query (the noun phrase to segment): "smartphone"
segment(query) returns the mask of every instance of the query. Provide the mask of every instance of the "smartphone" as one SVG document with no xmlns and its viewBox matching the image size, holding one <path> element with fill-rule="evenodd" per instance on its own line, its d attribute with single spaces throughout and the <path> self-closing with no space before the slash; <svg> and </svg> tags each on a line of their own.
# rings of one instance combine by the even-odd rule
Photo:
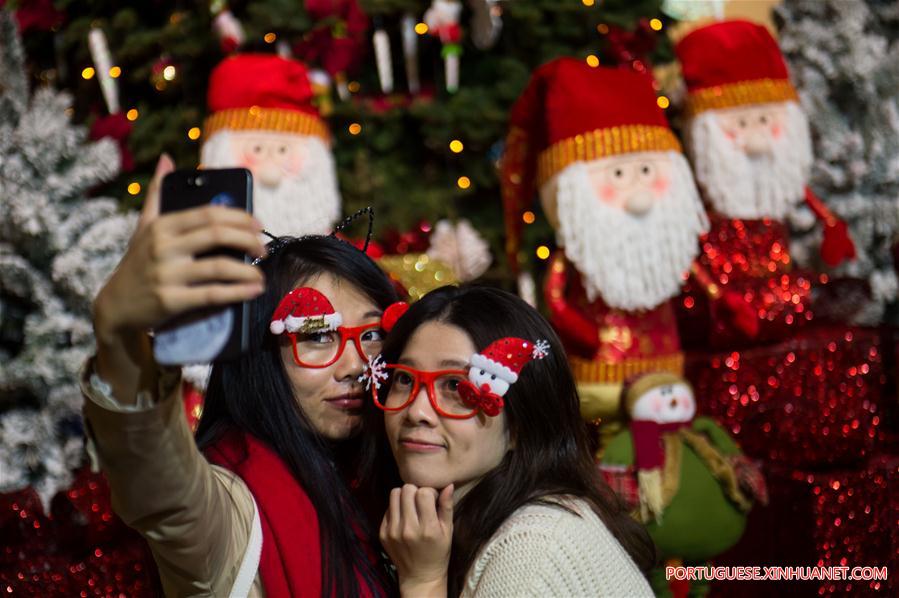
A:
<svg viewBox="0 0 899 598">
<path fill-rule="evenodd" d="M 223 307 L 208 308 L 175 317 L 154 331 L 154 357 L 160 365 L 181 365 L 232 360 L 248 350 L 251 302 L 243 302 Z M 179 170 L 167 175 L 162 181 L 160 213 L 168 213 L 209 205 L 220 205 L 252 212 L 252 176 L 249 170 L 242 168 L 233 169 Z M 235 250 L 221 248 L 196 257 L 201 258 L 214 255 L 223 255 L 251 264 L 252 258 Z"/>
</svg>

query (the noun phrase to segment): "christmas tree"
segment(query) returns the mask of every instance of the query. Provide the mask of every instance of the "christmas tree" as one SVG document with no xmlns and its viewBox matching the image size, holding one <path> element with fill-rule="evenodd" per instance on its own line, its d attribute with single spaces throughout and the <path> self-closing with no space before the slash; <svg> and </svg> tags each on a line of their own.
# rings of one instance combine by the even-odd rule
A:
<svg viewBox="0 0 899 598">
<path fill-rule="evenodd" d="M 92 298 L 121 255 L 136 220 L 135 215 L 122 214 L 117 201 L 107 198 L 86 199 L 84 192 L 118 175 L 120 154 L 110 139 L 87 144 L 85 127 L 70 125 L 71 95 L 43 87 L 30 95 L 23 52 L 13 18 L 4 10 L 0 14 L 0 142 L 0 362 L 0 448 L 0 493 L 33 485 L 46 505 L 58 490 L 69 486 L 73 469 L 82 461 L 81 394 L 78 385 L 78 370 L 94 348 L 89 308 Z"/>
<path fill-rule="evenodd" d="M 896 322 L 896 302 L 899 289 L 890 249 L 896 242 L 899 229 L 899 46 L 899 9 L 895 4 L 871 0 L 787 1 L 776 10 L 779 21 L 781 46 L 790 64 L 793 81 L 799 92 L 813 131 L 815 155 L 811 186 L 836 214 L 848 222 L 859 256 L 841 268 L 838 274 L 866 280 L 870 288 L 867 304 L 856 307 L 858 320 L 869 324 L 884 320 Z M 798 263 L 815 267 L 820 234 L 808 232 L 817 227 L 808 209 L 794 217 L 793 251 Z"/>
</svg>

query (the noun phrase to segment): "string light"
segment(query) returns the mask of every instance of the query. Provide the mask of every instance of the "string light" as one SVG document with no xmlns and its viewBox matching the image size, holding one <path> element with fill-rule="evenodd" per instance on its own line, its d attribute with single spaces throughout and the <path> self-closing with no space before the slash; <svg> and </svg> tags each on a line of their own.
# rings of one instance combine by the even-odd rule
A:
<svg viewBox="0 0 899 598">
<path fill-rule="evenodd" d="M 661 20 L 657 18 L 654 18 L 650 20 L 650 27 L 655 31 L 659 31 L 662 29 L 663 25 Z"/>
<path fill-rule="evenodd" d="M 594 1 L 596 0 L 582 0 L 583 5 L 587 7 L 591 7 L 594 5 Z"/>
<path fill-rule="evenodd" d="M 530 211 L 525 211 L 522 216 L 522 220 L 527 224 L 531 224 L 534 223 L 536 218 L 534 212 Z"/>
<path fill-rule="evenodd" d="M 592 54 L 587 56 L 586 61 L 589 66 L 595 68 L 599 66 L 600 62 L 597 56 Z"/>
<path fill-rule="evenodd" d="M 264 35 L 264 38 L 263 38 L 266 43 L 270 44 L 274 43 L 277 39 L 277 35 L 273 32 L 269 32 Z"/>
<path fill-rule="evenodd" d="M 416 33 L 420 35 L 424 35 L 428 33 L 429 29 L 428 25 L 422 22 L 420 22 L 415 25 L 414 29 Z"/>
<path fill-rule="evenodd" d="M 665 109 L 669 108 L 670 102 L 669 100 L 666 96 L 662 95 L 657 98 L 657 104 L 660 108 Z"/>
<path fill-rule="evenodd" d="M 172 65 L 167 65 L 163 70 L 163 78 L 167 81 L 171 81 L 175 79 L 176 73 L 176 68 Z"/>
<path fill-rule="evenodd" d="M 466 176 L 460 176 L 457 180 L 457 186 L 461 189 L 467 189 L 470 187 L 471 183 L 470 179 Z"/>
<path fill-rule="evenodd" d="M 122 73 L 122 69 L 118 66 L 114 66 L 109 69 L 109 73 L 110 77 L 114 78 L 118 78 L 121 74 Z"/>
<path fill-rule="evenodd" d="M 361 133 L 362 127 L 359 123 L 353 123 L 349 125 L 348 130 L 350 134 L 355 136 Z"/>
<path fill-rule="evenodd" d="M 133 182 L 128 185 L 127 190 L 129 194 L 134 196 L 139 194 L 141 190 L 141 185 L 137 182 Z"/>
<path fill-rule="evenodd" d="M 597 25 L 597 30 L 599 34 L 604 35 L 608 34 L 609 33 L 609 29 L 608 25 L 604 23 L 599 23 L 601 24 Z"/>
<path fill-rule="evenodd" d="M 92 67 L 87 67 L 82 70 L 81 76 L 86 80 L 90 80 L 94 76 L 95 72 L 94 68 Z"/>
<path fill-rule="evenodd" d="M 189 129 L 188 134 L 189 139 L 194 140 L 196 140 L 200 138 L 201 134 L 201 129 L 198 127 L 193 127 Z"/>
<path fill-rule="evenodd" d="M 543 244 L 536 249 L 536 253 L 537 257 L 541 260 L 547 260 L 550 255 L 550 251 L 548 247 Z"/>
<path fill-rule="evenodd" d="M 357 93 L 360 89 L 360 83 L 357 81 L 352 81 L 348 83 L 347 88 L 351 93 Z"/>
<path fill-rule="evenodd" d="M 126 117 L 128 121 L 133 121 L 137 120 L 139 116 L 139 111 L 135 108 L 131 108 L 133 109 L 129 109 L 126 113 Z"/>
<path fill-rule="evenodd" d="M 449 147 L 452 152 L 457 154 L 462 152 L 464 148 L 463 144 L 459 139 L 455 139 L 450 142 Z"/>
</svg>

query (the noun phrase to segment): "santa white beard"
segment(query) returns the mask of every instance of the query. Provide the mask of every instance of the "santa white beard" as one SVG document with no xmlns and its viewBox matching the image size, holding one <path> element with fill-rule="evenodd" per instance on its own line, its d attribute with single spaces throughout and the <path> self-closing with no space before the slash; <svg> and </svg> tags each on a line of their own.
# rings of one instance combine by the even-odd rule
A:
<svg viewBox="0 0 899 598">
<path fill-rule="evenodd" d="M 255 181 L 253 192 L 253 212 L 255 217 L 260 220 L 267 231 L 275 235 L 301 236 L 307 234 L 328 234 L 340 216 L 341 202 L 333 156 L 324 141 L 314 136 L 304 136 L 303 141 L 303 167 L 299 174 L 293 177 L 283 177 L 277 187 L 272 188 Z M 234 149 L 235 139 L 243 133 L 224 130 L 215 133 L 204 143 L 201 154 L 201 162 L 205 168 L 225 168 L 241 166 L 240 159 Z M 254 131 L 248 134 L 259 137 L 260 131 Z"/>
<path fill-rule="evenodd" d="M 659 199 L 648 213 L 638 216 L 608 205 L 597 199 L 584 163 L 574 163 L 557 175 L 557 193 L 559 228 L 557 235 L 559 244 L 564 247 L 566 257 L 578 268 L 589 301 L 600 297 L 608 306 L 629 311 L 654 308 L 678 293 L 686 273 L 699 251 L 698 237 L 708 229 L 708 222 L 687 162 L 681 153 L 667 152 L 672 161 L 670 190 L 666 196 Z"/>
<path fill-rule="evenodd" d="M 696 179 L 715 211 L 727 217 L 756 219 L 761 218 L 784 219 L 803 198 L 812 160 L 811 139 L 807 120 L 797 102 L 784 102 L 786 112 L 784 134 L 780 139 L 772 141 L 772 153 L 762 156 L 749 156 L 727 137 L 718 120 L 717 110 L 707 110 L 694 117 L 687 127 L 687 147 L 694 165 Z"/>
</svg>

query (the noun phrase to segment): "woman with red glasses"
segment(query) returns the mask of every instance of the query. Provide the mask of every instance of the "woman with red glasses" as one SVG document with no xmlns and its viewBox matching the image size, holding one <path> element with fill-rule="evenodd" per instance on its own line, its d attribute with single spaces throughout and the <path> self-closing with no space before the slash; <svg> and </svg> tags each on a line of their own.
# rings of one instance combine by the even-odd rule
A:
<svg viewBox="0 0 899 598">
<path fill-rule="evenodd" d="M 364 375 L 375 406 L 367 411 L 372 433 L 367 439 L 368 481 L 400 478 L 406 484 L 392 491 L 380 530 L 381 541 L 397 568 L 402 596 L 652 596 L 644 575 L 654 563 L 654 547 L 646 531 L 630 517 L 595 469 L 586 441 L 574 381 L 558 338 L 545 320 L 521 299 L 502 291 L 483 287 L 446 287 L 429 293 L 402 315 L 390 333 L 380 356 L 372 360 Z M 391 472 L 382 470 L 386 450 L 391 450 L 397 467 Z"/>
<path fill-rule="evenodd" d="M 139 224 L 125 256 L 94 302 L 97 355 L 87 363 L 82 381 L 88 431 L 112 489 L 113 505 L 123 520 L 145 536 L 155 557 L 166 596 L 380 596 L 395 593 L 395 585 L 379 553 L 374 526 L 368 524 L 350 492 L 364 397 L 359 377 L 367 360 L 379 351 L 383 342 L 382 313 L 398 299 L 389 279 L 361 250 L 333 236 L 279 238 L 264 248 L 259 239 L 260 225 L 248 214 L 223 207 L 207 207 L 159 216 L 157 183 L 173 166 L 165 157 L 160 163 Z M 146 331 L 183 312 L 251 300 L 250 351 L 237 360 L 213 366 L 196 440 L 187 425 L 180 399 L 180 371 L 157 367 Z M 204 254 L 223 245 L 263 259 L 254 264 Z"/>
</svg>

